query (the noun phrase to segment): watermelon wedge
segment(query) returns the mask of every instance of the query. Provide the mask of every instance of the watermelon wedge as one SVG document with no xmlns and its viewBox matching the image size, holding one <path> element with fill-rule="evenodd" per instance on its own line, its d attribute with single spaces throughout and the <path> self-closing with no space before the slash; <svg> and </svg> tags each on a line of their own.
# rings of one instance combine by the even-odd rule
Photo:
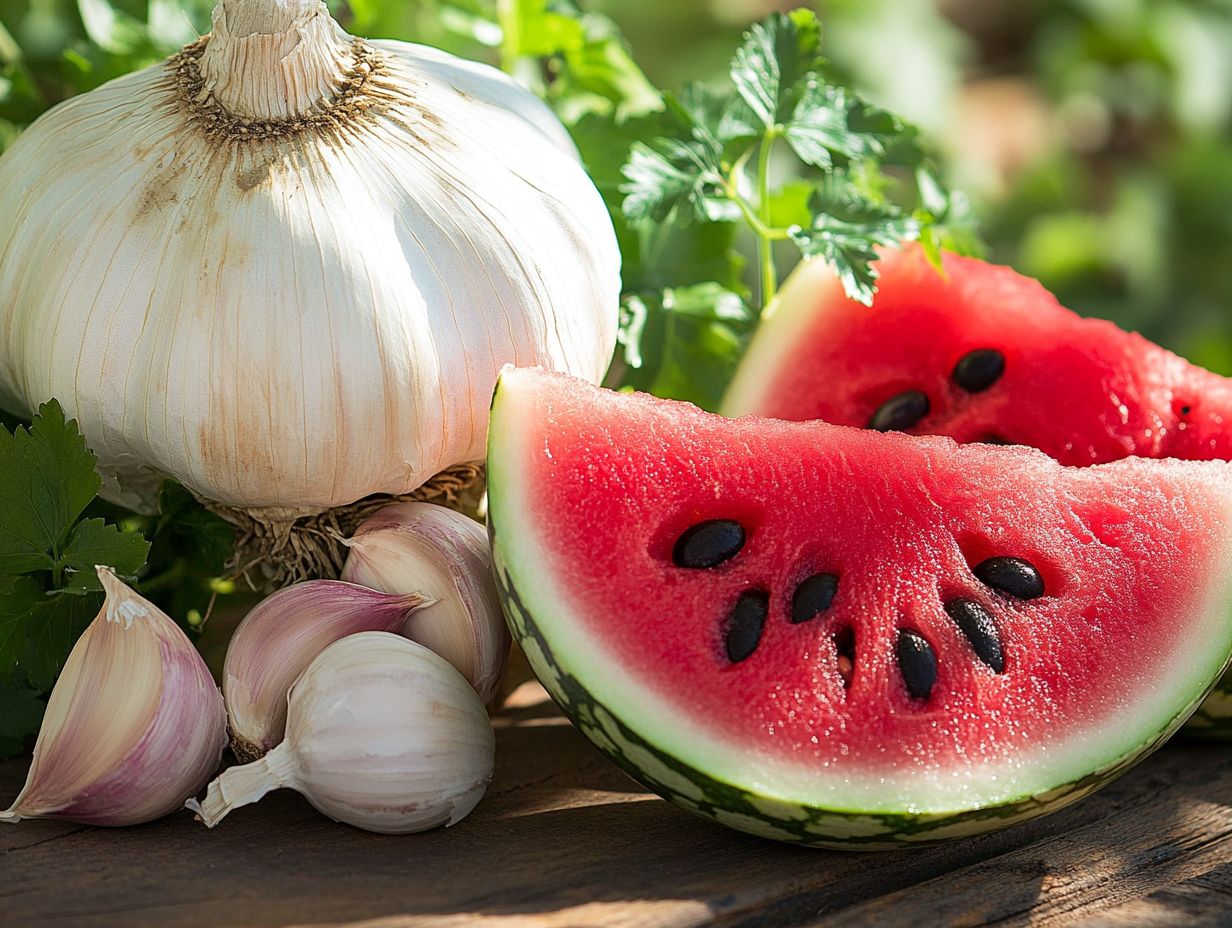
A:
<svg viewBox="0 0 1232 928">
<path fill-rule="evenodd" d="M 1232 656 L 1227 560 L 1232 539 L 1232 464 L 1134 460 L 1087 468 L 1065 468 L 1039 452 L 889 435 L 813 422 L 721 418 L 684 404 L 602 390 L 566 376 L 528 369 L 506 371 L 494 397 L 489 448 L 490 524 L 497 575 L 512 629 L 541 681 L 586 736 L 639 781 L 684 808 L 746 832 L 805 844 L 872 849 L 933 841 L 1000 828 L 1073 802 L 1123 771 L 1167 737 L 1196 706 Z"/>
<path fill-rule="evenodd" d="M 1130 456 L 1232 460 L 1232 381 L 1196 366 L 1140 336 L 1102 320 L 1083 318 L 1063 307 L 1039 282 L 977 259 L 945 254 L 940 274 L 917 245 L 888 253 L 878 263 L 879 287 L 872 309 L 848 299 L 825 261 L 804 262 L 792 276 L 767 314 L 731 385 L 722 412 L 731 416 L 750 414 L 796 420 L 819 418 L 832 423 L 949 436 L 961 442 L 1016 443 L 1038 448 L 1066 465 L 1098 464 Z M 1216 737 L 1232 737 L 1232 677 L 1222 682 L 1191 721 L 1190 731 Z"/>
</svg>

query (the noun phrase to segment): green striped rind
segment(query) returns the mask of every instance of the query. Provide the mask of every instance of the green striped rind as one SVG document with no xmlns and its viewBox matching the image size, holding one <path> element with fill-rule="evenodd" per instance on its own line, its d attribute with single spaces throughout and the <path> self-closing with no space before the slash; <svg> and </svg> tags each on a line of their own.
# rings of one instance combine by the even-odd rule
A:
<svg viewBox="0 0 1232 928">
<path fill-rule="evenodd" d="M 1222 676 L 1205 700 L 1185 724 L 1184 733 L 1190 736 L 1213 740 L 1232 740 L 1232 670 Z"/>
<path fill-rule="evenodd" d="M 668 749 L 650 743 L 619 718 L 619 708 L 602 705 L 556 657 L 538 622 L 520 595 L 505 562 L 504 546 L 493 523 L 489 520 L 496 577 L 508 623 L 540 682 L 572 722 L 591 742 L 635 780 L 681 808 L 734 829 L 769 838 L 811 846 L 843 849 L 878 850 L 927 845 L 1004 828 L 1060 809 L 1088 795 L 1126 771 L 1169 737 L 1183 722 L 1200 700 L 1195 700 L 1166 727 L 1135 752 L 1111 766 L 1045 793 L 994 806 L 956 813 L 926 815 L 900 814 L 855 814 L 784 801 L 760 795 L 720 781 L 675 757 Z"/>
</svg>

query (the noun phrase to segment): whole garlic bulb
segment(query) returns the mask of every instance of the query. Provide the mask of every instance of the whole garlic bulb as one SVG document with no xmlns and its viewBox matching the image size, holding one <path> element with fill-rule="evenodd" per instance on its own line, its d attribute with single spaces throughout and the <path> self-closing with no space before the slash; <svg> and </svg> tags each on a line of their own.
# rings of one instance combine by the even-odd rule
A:
<svg viewBox="0 0 1232 928">
<path fill-rule="evenodd" d="M 221 695 L 196 647 L 166 614 L 119 581 L 109 569 L 101 566 L 97 571 L 107 596 L 101 612 L 76 642 L 50 697 L 25 785 L 10 809 L 0 813 L 0 821 L 14 822 L 30 818 L 57 818 L 95 825 L 130 825 L 149 821 L 179 809 L 217 769 L 226 741 L 226 718 Z"/>
<path fill-rule="evenodd" d="M 321 0 L 221 0 L 209 36 L 165 62 L 68 101 L 41 117 L 0 158 L 0 406 L 27 413 L 53 396 L 77 419 L 100 461 L 106 498 L 149 511 L 159 479 L 169 474 L 205 498 L 276 524 L 381 493 L 406 494 L 451 465 L 483 459 L 491 388 L 503 363 L 547 366 L 598 381 L 615 346 L 620 260 L 611 221 L 563 129 L 542 103 L 494 69 L 411 43 L 355 40 L 334 23 Z"/>
<path fill-rule="evenodd" d="M 422 502 L 405 502 L 385 507 L 360 525 L 347 544 L 349 551 L 341 579 L 389 594 L 421 594 L 435 601 L 409 615 L 401 633 L 447 659 L 472 685 L 483 702 L 488 703 L 496 695 L 510 651 L 511 638 L 503 616 L 494 577 L 487 533 L 479 523 L 446 507 Z"/>
<path fill-rule="evenodd" d="M 229 768 L 210 784 L 205 799 L 186 803 L 211 828 L 237 807 L 255 802 L 271 790 L 287 786 L 303 793 L 318 810 L 335 819 L 378 833 L 409 833 L 457 823 L 472 811 L 483 795 L 493 772 L 495 739 L 484 705 L 456 670 L 428 648 L 387 632 L 362 632 L 334 642 L 311 663 L 290 690 L 285 740 L 262 758 L 247 765 Z"/>
</svg>

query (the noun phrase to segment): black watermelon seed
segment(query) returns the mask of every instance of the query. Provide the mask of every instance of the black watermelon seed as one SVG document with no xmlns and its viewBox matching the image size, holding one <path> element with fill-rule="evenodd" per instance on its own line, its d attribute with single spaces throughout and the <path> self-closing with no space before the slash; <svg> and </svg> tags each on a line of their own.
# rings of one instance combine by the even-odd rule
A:
<svg viewBox="0 0 1232 928">
<path fill-rule="evenodd" d="M 979 443 L 988 445 L 1005 446 L 1013 445 L 1015 443 L 996 435 L 989 435 L 979 440 Z"/>
<path fill-rule="evenodd" d="M 956 598 L 944 604 L 945 611 L 953 619 L 969 642 L 978 658 L 998 674 L 1004 672 L 1004 657 L 996 625 L 991 615 L 977 602 L 968 599 Z"/>
<path fill-rule="evenodd" d="M 952 376 L 957 385 L 967 392 L 978 393 L 988 389 L 1003 375 L 1005 368 L 1005 359 L 1002 353 L 994 349 L 978 349 L 967 353 L 956 364 Z"/>
<path fill-rule="evenodd" d="M 908 691 L 912 697 L 923 700 L 929 697 L 937 676 L 937 659 L 931 647 L 923 637 L 914 632 L 903 630 L 899 633 L 896 650 L 899 667 Z"/>
<path fill-rule="evenodd" d="M 906 391 L 895 396 L 884 402 L 874 413 L 868 422 L 868 428 L 879 431 L 903 431 L 915 425 L 929 412 L 930 404 L 927 396 L 919 391 Z"/>
<path fill-rule="evenodd" d="M 987 586 L 1014 598 L 1026 600 L 1035 599 L 1045 594 L 1044 583 L 1038 571 L 1026 560 L 1019 558 L 1006 556 L 989 558 L 976 565 L 973 571 L 976 577 Z"/>
<path fill-rule="evenodd" d="M 743 547 L 746 533 L 740 523 L 729 519 L 715 519 L 702 522 L 691 527 L 679 536 L 673 550 L 673 562 L 680 567 L 692 569 L 705 569 L 712 568 L 734 557 Z"/>
<path fill-rule="evenodd" d="M 794 624 L 803 623 L 825 612 L 830 607 L 837 592 L 838 576 L 831 573 L 821 573 L 810 576 L 799 585 L 793 595 L 791 617 L 790 621 Z"/>
<path fill-rule="evenodd" d="M 769 609 L 769 594 L 762 590 L 751 590 L 741 594 L 726 621 L 725 646 L 728 659 L 733 663 L 741 662 L 753 654 L 759 644 Z"/>
</svg>

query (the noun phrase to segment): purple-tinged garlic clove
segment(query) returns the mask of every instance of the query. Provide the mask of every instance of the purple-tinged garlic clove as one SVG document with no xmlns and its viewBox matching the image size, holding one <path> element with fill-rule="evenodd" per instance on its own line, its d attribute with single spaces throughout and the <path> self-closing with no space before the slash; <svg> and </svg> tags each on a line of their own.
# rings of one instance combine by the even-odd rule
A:
<svg viewBox="0 0 1232 928">
<path fill-rule="evenodd" d="M 0 821 L 14 822 L 31 818 L 56 818 L 94 825 L 132 825 L 152 820 L 183 807 L 185 800 L 196 794 L 218 768 L 226 740 L 226 717 L 220 692 L 193 644 L 168 616 L 119 580 L 109 568 L 97 569 L 107 597 L 101 611 L 74 646 L 50 697 L 25 785 L 13 805 L 0 814 Z"/>
<path fill-rule="evenodd" d="M 498 690 L 512 642 L 502 614 L 493 572 L 489 545 L 484 527 L 460 513 L 431 503 L 407 502 L 385 507 L 363 523 L 348 542 L 349 552 L 342 579 L 393 594 L 420 591 L 436 600 L 434 604 L 413 614 L 402 633 L 444 657 L 469 681 L 485 704 L 490 701 Z"/>
<path fill-rule="evenodd" d="M 342 638 L 364 631 L 400 631 L 417 611 L 430 604 L 432 599 L 417 592 L 390 594 L 342 581 L 317 580 L 294 585 L 270 596 L 254 608 L 239 625 L 229 645 L 224 668 L 223 692 L 230 726 L 232 750 L 242 762 L 258 759 L 282 740 L 286 723 L 287 693 L 299 674 L 327 647 Z"/>
</svg>

